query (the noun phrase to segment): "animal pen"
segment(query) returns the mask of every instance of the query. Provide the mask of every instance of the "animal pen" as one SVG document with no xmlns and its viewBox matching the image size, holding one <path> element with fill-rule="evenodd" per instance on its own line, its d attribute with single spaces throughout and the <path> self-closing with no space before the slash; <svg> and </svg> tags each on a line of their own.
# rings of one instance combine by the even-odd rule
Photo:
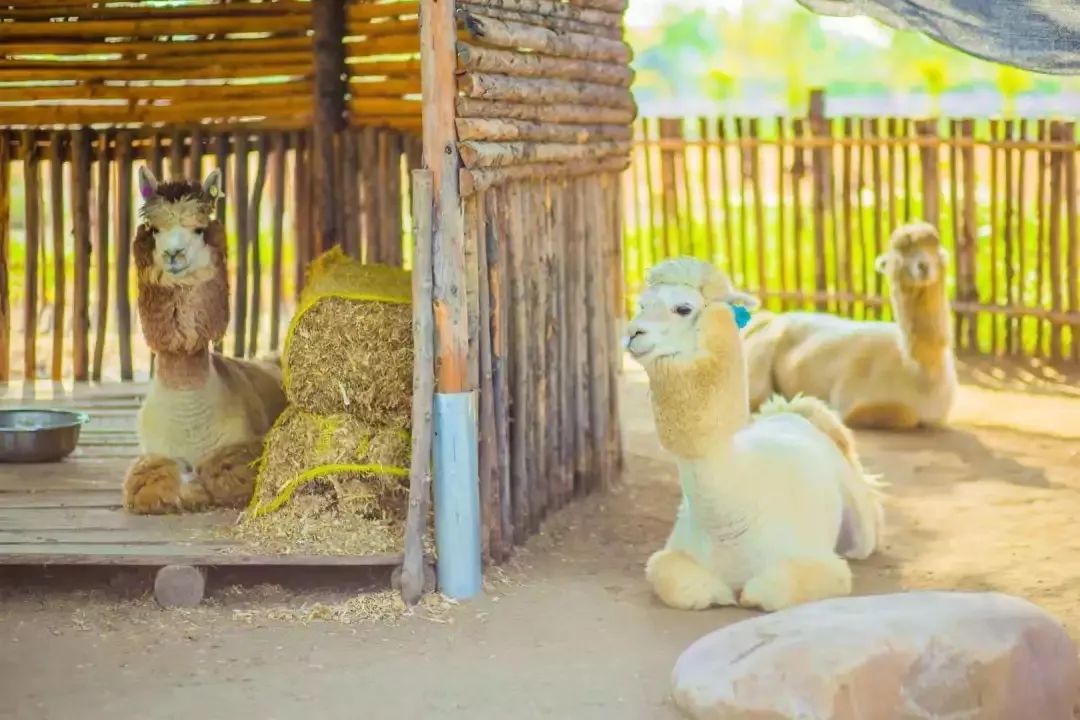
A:
<svg viewBox="0 0 1080 720">
<path fill-rule="evenodd" d="M 58 465 L 0 470 L 0 563 L 7 565 L 131 565 L 401 567 L 403 592 L 419 597 L 429 478 L 426 460 L 434 444 L 438 567 L 444 590 L 463 597 L 478 591 L 480 561 L 501 562 L 561 505 L 612 482 L 621 462 L 617 385 L 620 357 L 615 319 L 623 306 L 619 174 L 628 164 L 633 117 L 629 47 L 622 41 L 623 0 L 546 0 L 185 2 L 147 8 L 133 2 L 49 2 L 7 2 L 0 15 L 0 379 L 8 384 L 7 400 L 84 408 L 92 416 L 75 456 Z M 213 514 L 159 518 L 129 516 L 118 509 L 124 468 L 137 451 L 132 419 L 152 364 L 133 320 L 130 241 L 134 234 L 133 169 L 146 162 L 158 178 L 201 178 L 212 166 L 223 169 L 227 187 L 216 212 L 228 230 L 233 322 L 220 350 L 245 358 L 276 350 L 309 261 L 336 244 L 355 258 L 413 268 L 416 375 L 409 517 L 403 553 L 347 556 L 254 553 L 198 532 L 233 520 Z M 123 382 L 101 384 L 114 370 Z"/>
<path fill-rule="evenodd" d="M 668 255 L 687 254 L 718 263 L 739 285 L 756 293 L 771 311 L 814 310 L 867 319 L 889 319 L 891 310 L 874 262 L 897 225 L 922 218 L 938 227 L 949 253 L 954 345 L 959 352 L 1010 357 L 1049 365 L 1080 364 L 1080 231 L 1078 225 L 1077 164 L 1079 157 L 1075 122 L 1047 118 L 1007 119 L 874 117 L 829 117 L 823 92 L 815 91 L 805 117 L 645 118 L 636 123 L 632 166 L 623 177 L 626 200 L 624 257 L 628 299 L 632 300 L 648 267 Z"/>
</svg>

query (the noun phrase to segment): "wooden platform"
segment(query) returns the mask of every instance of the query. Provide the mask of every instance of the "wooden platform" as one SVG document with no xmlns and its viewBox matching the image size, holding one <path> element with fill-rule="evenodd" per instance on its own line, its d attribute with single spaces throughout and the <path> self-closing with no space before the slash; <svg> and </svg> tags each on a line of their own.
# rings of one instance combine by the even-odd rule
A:
<svg viewBox="0 0 1080 720">
<path fill-rule="evenodd" d="M 83 429 L 77 450 L 63 462 L 31 465 L 0 464 L 0 566 L 63 565 L 165 566 L 180 564 L 204 567 L 271 566 L 345 567 L 400 566 L 400 554 L 367 556 L 269 555 L 253 553 L 232 542 L 219 530 L 236 520 L 236 511 L 167 516 L 133 516 L 120 508 L 122 480 L 126 469 L 137 453 L 135 414 L 145 387 L 137 383 L 63 386 L 40 383 L 30 386 L 0 386 L 0 407 L 73 408 L 90 414 L 91 421 Z"/>
</svg>

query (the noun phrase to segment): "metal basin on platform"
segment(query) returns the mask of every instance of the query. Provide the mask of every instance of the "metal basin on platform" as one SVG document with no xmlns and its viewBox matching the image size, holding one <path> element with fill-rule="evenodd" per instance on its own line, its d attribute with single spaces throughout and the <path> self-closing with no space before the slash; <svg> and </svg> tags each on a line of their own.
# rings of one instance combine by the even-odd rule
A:
<svg viewBox="0 0 1080 720">
<path fill-rule="evenodd" d="M 59 461 L 71 453 L 77 445 L 81 428 L 90 418 L 84 413 L 64 410 L 42 409 L 0 409 L 0 462 L 13 463 L 38 463 Z"/>
</svg>

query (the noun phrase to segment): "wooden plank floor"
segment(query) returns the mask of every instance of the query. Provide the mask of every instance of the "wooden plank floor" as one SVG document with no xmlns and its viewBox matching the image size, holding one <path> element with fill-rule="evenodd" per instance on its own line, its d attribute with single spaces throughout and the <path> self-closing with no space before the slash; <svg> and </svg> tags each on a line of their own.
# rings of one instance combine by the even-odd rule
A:
<svg viewBox="0 0 1080 720">
<path fill-rule="evenodd" d="M 0 565 L 60 564 L 155 565 L 174 563 L 229 566 L 236 565 L 397 565 L 400 561 L 398 554 L 361 557 L 282 555 L 258 555 L 230 541 L 218 530 L 235 521 L 238 512 L 230 511 L 164 516 L 134 516 L 120 509 L 122 482 L 126 468 L 137 453 L 135 414 L 146 386 L 133 383 L 105 385 L 37 385 L 0 387 L 0 408 L 27 407 L 76 409 L 88 413 L 91 421 L 83 428 L 76 451 L 62 462 L 26 465 L 0 464 Z"/>
</svg>

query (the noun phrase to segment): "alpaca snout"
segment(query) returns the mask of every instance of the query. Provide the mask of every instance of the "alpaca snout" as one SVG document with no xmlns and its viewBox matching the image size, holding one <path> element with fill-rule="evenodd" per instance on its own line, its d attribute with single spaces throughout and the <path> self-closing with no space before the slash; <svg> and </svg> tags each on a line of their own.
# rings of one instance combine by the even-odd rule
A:
<svg viewBox="0 0 1080 720">
<path fill-rule="evenodd" d="M 174 250 L 162 250 L 162 258 L 167 270 L 174 275 L 187 269 L 188 265 L 185 249 L 178 249 Z"/>
<path fill-rule="evenodd" d="M 644 330 L 639 329 L 630 331 L 624 341 L 624 348 L 630 355 L 634 359 L 639 362 L 645 362 L 646 359 L 652 356 L 656 349 L 656 344 L 651 336 Z"/>
</svg>

